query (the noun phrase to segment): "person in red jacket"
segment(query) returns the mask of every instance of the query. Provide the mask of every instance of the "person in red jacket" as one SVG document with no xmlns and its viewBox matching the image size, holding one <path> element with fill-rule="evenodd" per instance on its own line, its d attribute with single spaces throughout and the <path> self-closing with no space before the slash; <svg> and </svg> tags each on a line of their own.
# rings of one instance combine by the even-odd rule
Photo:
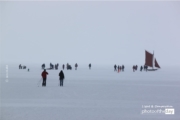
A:
<svg viewBox="0 0 180 120">
<path fill-rule="evenodd" d="M 41 75 L 43 79 L 42 86 L 46 86 L 46 80 L 48 73 L 47 74 L 46 70 L 45 68 Z"/>
</svg>

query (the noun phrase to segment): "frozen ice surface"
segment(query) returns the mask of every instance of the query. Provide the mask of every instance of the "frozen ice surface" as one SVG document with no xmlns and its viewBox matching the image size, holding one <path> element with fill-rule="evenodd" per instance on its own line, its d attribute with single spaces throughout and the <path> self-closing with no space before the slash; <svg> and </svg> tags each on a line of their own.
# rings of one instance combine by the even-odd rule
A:
<svg viewBox="0 0 180 120">
<path fill-rule="evenodd" d="M 6 82 L 6 72 L 5 65 L 1 65 L 1 89 L 0 97 L 1 99 L 0 120 L 180 120 L 180 70 L 176 67 L 169 67 L 161 69 L 155 72 L 140 72 L 139 70 L 134 73 L 130 67 L 125 66 L 125 72 L 118 73 L 113 71 L 113 66 L 101 66 L 97 67 L 93 66 L 91 70 L 88 69 L 88 66 L 80 67 L 76 70 L 64 70 L 65 78 L 63 87 L 59 87 L 59 79 L 58 74 L 60 70 L 46 70 L 49 74 L 47 78 L 47 87 L 41 87 L 40 78 L 41 80 L 41 71 L 40 66 L 29 66 L 30 72 L 26 70 L 19 70 L 17 65 L 8 65 L 8 82 Z M 158 113 L 156 114 L 151 113 L 141 114 L 144 109 L 142 106 L 147 106 L 152 105 L 164 106 L 167 105 L 172 106 L 175 111 L 175 115 L 167 115 Z M 146 109 L 152 109 L 151 107 Z"/>
</svg>

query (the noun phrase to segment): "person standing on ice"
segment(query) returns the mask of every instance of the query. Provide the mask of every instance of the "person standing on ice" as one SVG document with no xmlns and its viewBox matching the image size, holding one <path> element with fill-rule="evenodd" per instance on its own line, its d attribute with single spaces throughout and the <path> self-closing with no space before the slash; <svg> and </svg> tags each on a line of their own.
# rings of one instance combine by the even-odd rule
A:
<svg viewBox="0 0 180 120">
<path fill-rule="evenodd" d="M 62 67 L 64 71 L 64 69 L 65 65 L 63 63 Z"/>
<path fill-rule="evenodd" d="M 148 69 L 148 66 L 146 66 L 146 73 Z"/>
<path fill-rule="evenodd" d="M 143 68 L 143 67 L 141 65 L 140 70 L 141 72 Z"/>
<path fill-rule="evenodd" d="M 115 63 L 114 67 L 114 71 L 118 71 L 116 69 L 117 67 Z"/>
<path fill-rule="evenodd" d="M 124 71 L 124 65 L 122 65 L 122 71 Z"/>
<path fill-rule="evenodd" d="M 78 64 L 76 62 L 75 66 L 75 70 L 77 70 Z"/>
<path fill-rule="evenodd" d="M 63 86 L 63 81 L 65 77 L 64 78 L 64 74 L 62 70 L 61 70 L 59 74 L 60 84 L 60 86 Z"/>
<path fill-rule="evenodd" d="M 135 66 L 133 64 L 132 70 L 133 68 L 133 73 L 135 70 Z"/>
<path fill-rule="evenodd" d="M 91 62 L 89 65 L 89 69 L 91 69 Z"/>
<path fill-rule="evenodd" d="M 137 71 L 138 67 L 138 66 L 136 65 L 135 67 Z"/>
<path fill-rule="evenodd" d="M 20 70 L 22 67 L 20 63 L 19 68 Z"/>
<path fill-rule="evenodd" d="M 146 69 L 146 65 L 144 65 L 144 72 Z"/>
<path fill-rule="evenodd" d="M 69 66 L 68 62 L 66 65 L 67 71 L 69 67 Z"/>
<path fill-rule="evenodd" d="M 46 70 L 45 68 L 41 75 L 43 79 L 42 86 L 46 86 L 46 80 L 48 73 L 47 74 Z"/>
<path fill-rule="evenodd" d="M 119 64 L 117 68 L 118 70 L 118 74 L 120 70 Z"/>
</svg>

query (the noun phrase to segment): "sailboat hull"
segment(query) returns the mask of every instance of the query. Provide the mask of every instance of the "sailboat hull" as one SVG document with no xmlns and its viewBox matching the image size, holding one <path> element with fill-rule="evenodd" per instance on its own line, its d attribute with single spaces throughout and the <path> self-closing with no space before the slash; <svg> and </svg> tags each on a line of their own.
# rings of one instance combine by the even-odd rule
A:
<svg viewBox="0 0 180 120">
<path fill-rule="evenodd" d="M 155 71 L 159 69 L 157 69 L 147 69 L 147 71 Z"/>
</svg>

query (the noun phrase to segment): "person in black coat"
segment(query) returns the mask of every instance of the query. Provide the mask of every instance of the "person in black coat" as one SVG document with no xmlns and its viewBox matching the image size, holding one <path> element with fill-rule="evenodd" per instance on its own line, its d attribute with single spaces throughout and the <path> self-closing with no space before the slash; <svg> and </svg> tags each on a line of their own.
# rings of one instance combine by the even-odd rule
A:
<svg viewBox="0 0 180 120">
<path fill-rule="evenodd" d="M 59 74 L 60 84 L 60 86 L 63 86 L 63 81 L 65 77 L 64 78 L 64 74 L 62 70 L 61 70 Z"/>
</svg>

